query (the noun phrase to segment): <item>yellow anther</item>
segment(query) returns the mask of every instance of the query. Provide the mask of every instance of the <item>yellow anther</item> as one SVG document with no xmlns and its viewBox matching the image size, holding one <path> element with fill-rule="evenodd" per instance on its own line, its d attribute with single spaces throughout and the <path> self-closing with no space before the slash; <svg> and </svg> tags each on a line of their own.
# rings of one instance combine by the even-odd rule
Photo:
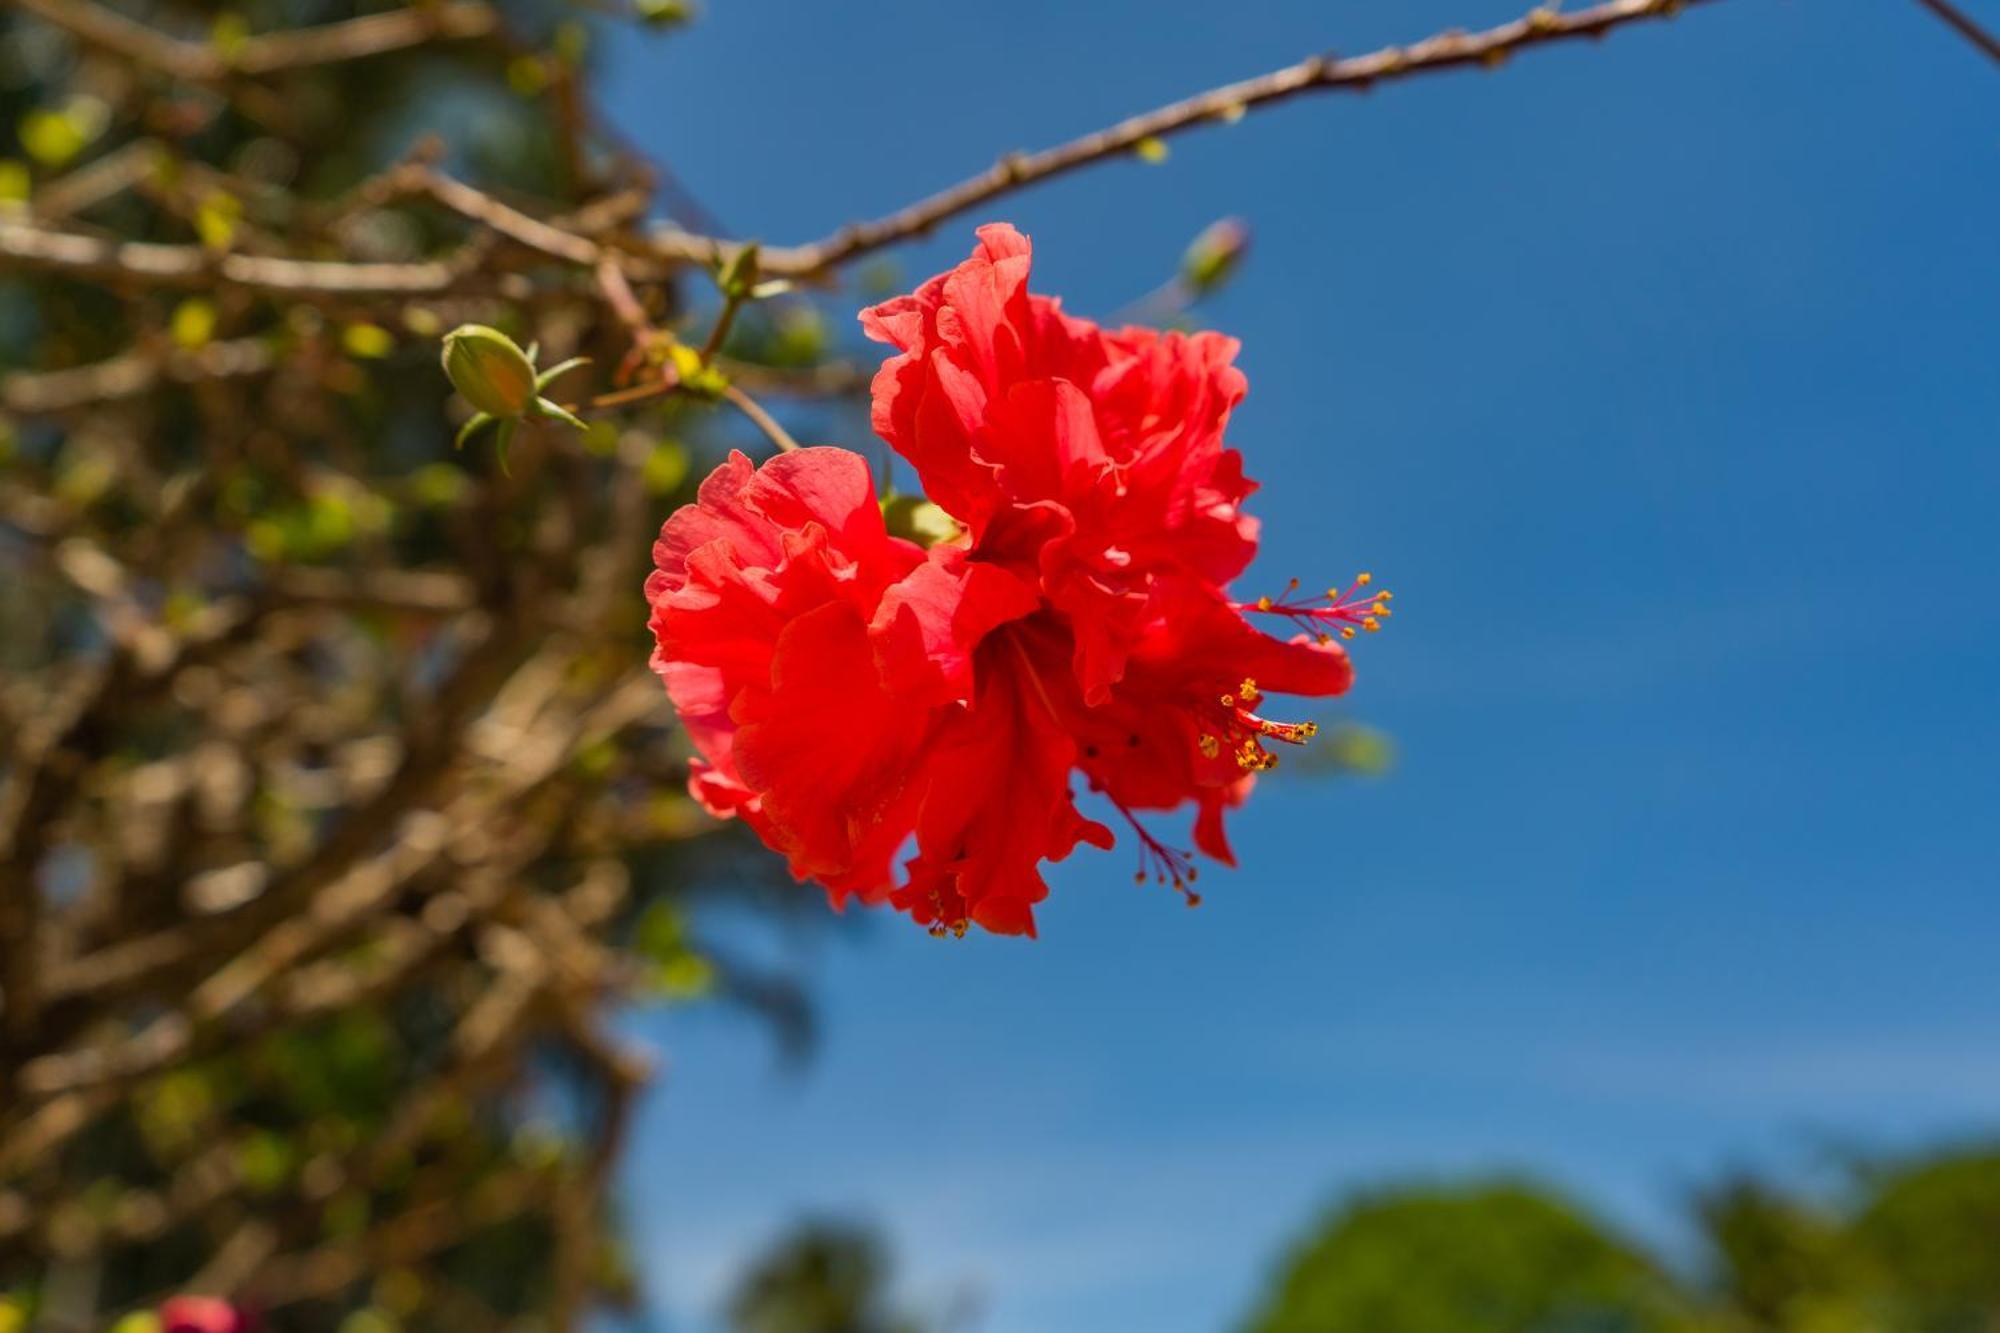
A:
<svg viewBox="0 0 2000 1333">
<path fill-rule="evenodd" d="M 1219 697 L 1220 704 L 1225 707 L 1234 707 L 1236 703 L 1235 695 L 1225 694 Z"/>
<path fill-rule="evenodd" d="M 1342 628 L 1341 635 L 1342 639 L 1352 640 L 1355 636 L 1355 631 L 1352 626 L 1347 626 Z"/>
<path fill-rule="evenodd" d="M 1219 752 L 1220 747 L 1216 736 L 1205 734 L 1198 738 L 1198 748 L 1205 757 L 1215 758 Z"/>
<path fill-rule="evenodd" d="M 1357 584 L 1361 586 L 1366 586 L 1372 582 L 1372 574 L 1364 571 L 1357 576 Z"/>
<path fill-rule="evenodd" d="M 1246 677 L 1241 681 L 1237 692 L 1242 701 L 1246 704 L 1254 703 L 1260 697 L 1260 692 L 1253 678 Z"/>
<path fill-rule="evenodd" d="M 1256 604 L 1258 611 L 1268 612 L 1272 610 L 1274 605 L 1272 598 L 1267 595 L 1259 598 Z"/>
<path fill-rule="evenodd" d="M 1380 623 L 1376 618 L 1370 616 L 1363 620 L 1362 625 L 1365 630 L 1372 633 L 1377 631 L 1381 628 Z"/>
</svg>

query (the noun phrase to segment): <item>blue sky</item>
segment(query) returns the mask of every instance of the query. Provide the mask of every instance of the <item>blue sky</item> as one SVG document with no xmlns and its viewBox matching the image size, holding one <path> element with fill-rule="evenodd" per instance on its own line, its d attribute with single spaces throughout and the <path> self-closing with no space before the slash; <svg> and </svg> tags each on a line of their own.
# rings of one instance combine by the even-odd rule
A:
<svg viewBox="0 0 2000 1333">
<path fill-rule="evenodd" d="M 2000 988 L 1996 990 L 2000 494 L 2000 78 L 1916 6 L 1726 0 L 1589 45 L 1526 55 L 1504 69 L 1298 102 L 1177 142 L 1166 165 L 1120 162 L 1019 195 L 895 255 L 912 278 L 959 257 L 977 220 L 1009 218 L 1036 238 L 1038 285 L 1102 315 L 1155 285 L 1202 224 L 1238 212 L 1256 231 L 1251 262 L 1203 317 L 1242 339 L 1252 392 L 1231 433 L 1264 483 L 1265 551 L 1247 589 L 1373 572 L 1399 595 L 1393 631 L 1362 642 L 1350 714 L 1394 733 L 1400 764 L 1383 782 L 1272 782 L 1235 823 L 1242 869 L 1215 877 L 1199 912 L 1133 884 L 1123 851 L 1058 866 L 1040 941 L 937 941 L 887 918 L 800 947 L 827 1021 L 813 1067 L 787 1075 L 745 1019 L 691 1010 L 636 1020 L 670 1065 L 647 1107 L 626 1177 L 650 1288 L 675 1329 L 706 1330 L 726 1274 L 802 1208 L 862 1214 L 888 1226 L 918 1300 L 977 1292 L 986 1333 L 1206 1333 L 1241 1315 L 1279 1247 L 1344 1187 L 1385 1176 L 1522 1166 L 1559 1179 L 1627 1226 L 1668 1239 L 1684 1191 L 1732 1162 L 1794 1166 L 1827 1140 L 1893 1145 L 2000 1123 Z M 1300 58 L 1509 18 L 1517 5 L 1022 0 L 1010 5 L 717 1 L 686 35 L 621 43 L 609 54 L 614 113 L 739 234 L 800 241 L 950 182 L 1010 148 L 1040 146 L 1202 87 Z"/>
</svg>

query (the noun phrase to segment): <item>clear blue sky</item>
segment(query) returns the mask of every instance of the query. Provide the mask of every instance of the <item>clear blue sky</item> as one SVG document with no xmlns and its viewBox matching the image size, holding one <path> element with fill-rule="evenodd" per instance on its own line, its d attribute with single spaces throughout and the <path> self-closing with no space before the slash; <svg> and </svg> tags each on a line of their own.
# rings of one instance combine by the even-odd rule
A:
<svg viewBox="0 0 2000 1333">
<path fill-rule="evenodd" d="M 1389 1175 L 1511 1165 L 1549 1173 L 1630 1226 L 1664 1237 L 1685 1190 L 1729 1163 L 1797 1164 L 1825 1136 L 1888 1145 L 2000 1122 L 2000 989 L 1995 986 L 2000 635 L 2000 77 L 1915 5 L 1726 0 L 1595 44 L 1528 55 L 1503 69 L 1297 102 L 1176 143 L 1165 166 L 1124 162 L 1018 195 L 896 257 L 917 277 L 960 255 L 975 220 L 1011 218 L 1037 240 L 1039 284 L 1100 315 L 1156 284 L 1201 225 L 1233 211 L 1255 226 L 1253 259 L 1205 320 L 1240 337 L 1253 391 L 1232 432 L 1264 490 L 1265 552 L 1251 585 L 1373 571 L 1399 594 L 1393 631 L 1361 643 L 1352 714 L 1395 734 L 1400 767 L 1381 783 L 1272 783 L 1236 823 L 1242 870 L 1214 877 L 1200 912 L 1131 885 L 1126 854 L 1083 854 L 1058 869 L 1040 940 L 939 942 L 887 917 L 805 951 L 828 1028 L 812 1068 L 786 1076 L 747 1019 L 692 1011 L 638 1021 L 670 1060 L 627 1172 L 648 1283 L 673 1329 L 705 1330 L 724 1276 L 802 1208 L 861 1213 L 887 1224 L 920 1299 L 977 1289 L 988 1333 L 1209 1333 L 1240 1315 L 1278 1247 L 1344 1186 Z M 1040 146 L 1204 86 L 1299 58 L 1511 17 L 1519 4 L 1030 0 L 1008 4 L 715 0 L 685 36 L 622 43 L 611 58 L 615 113 L 740 234 L 799 241 L 957 178 L 1008 148 Z"/>
</svg>

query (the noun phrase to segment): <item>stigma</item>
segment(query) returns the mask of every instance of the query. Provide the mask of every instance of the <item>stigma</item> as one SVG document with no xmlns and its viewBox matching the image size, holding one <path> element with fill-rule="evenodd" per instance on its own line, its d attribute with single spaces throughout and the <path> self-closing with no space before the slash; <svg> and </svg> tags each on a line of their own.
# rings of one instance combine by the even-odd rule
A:
<svg viewBox="0 0 2000 1333">
<path fill-rule="evenodd" d="M 1377 632 L 1391 615 L 1392 594 L 1387 590 L 1367 591 L 1373 581 L 1372 574 L 1362 571 L 1346 589 L 1330 588 L 1322 595 L 1302 596 L 1300 579 L 1292 579 L 1279 597 L 1264 596 L 1253 602 L 1231 604 L 1240 612 L 1281 616 L 1326 644 L 1337 634 L 1342 639 L 1353 639 L 1358 631 Z"/>
<path fill-rule="evenodd" d="M 1205 758 L 1219 758 L 1226 745 L 1238 767 L 1246 772 L 1262 772 L 1278 767 L 1278 756 L 1264 748 L 1263 742 L 1268 739 L 1292 745 L 1304 745 L 1318 734 L 1318 723 L 1310 721 L 1287 722 L 1264 718 L 1252 710 L 1262 695 L 1254 679 L 1245 678 L 1232 692 L 1219 695 L 1214 716 L 1216 730 L 1203 732 L 1197 739 L 1197 747 Z"/>
</svg>

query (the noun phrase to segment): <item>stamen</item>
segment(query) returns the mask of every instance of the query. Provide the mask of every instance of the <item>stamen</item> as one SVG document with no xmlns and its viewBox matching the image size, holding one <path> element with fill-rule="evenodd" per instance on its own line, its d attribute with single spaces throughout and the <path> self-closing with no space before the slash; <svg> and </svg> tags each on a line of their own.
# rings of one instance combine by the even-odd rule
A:
<svg viewBox="0 0 2000 1333">
<path fill-rule="evenodd" d="M 1223 739 L 1227 738 L 1232 756 L 1238 767 L 1247 772 L 1269 771 L 1277 766 L 1277 756 L 1264 749 L 1261 742 L 1265 739 L 1301 746 L 1317 735 L 1318 725 L 1311 721 L 1292 723 L 1265 718 L 1251 711 L 1250 705 L 1263 696 L 1254 680 L 1245 678 L 1235 692 L 1217 696 L 1217 708 L 1211 711 L 1210 718 L 1217 730 L 1203 733 L 1197 738 L 1197 747 L 1205 758 L 1214 759 L 1220 755 Z"/>
<path fill-rule="evenodd" d="M 1170 885 L 1182 895 L 1189 907 L 1200 906 L 1201 896 L 1191 888 L 1197 877 L 1197 868 L 1189 851 L 1167 846 L 1143 826 L 1131 810 L 1113 797 L 1112 802 L 1132 829 L 1139 843 L 1139 860 L 1134 882 L 1144 885 L 1149 879 L 1158 884 Z"/>
<path fill-rule="evenodd" d="M 1298 579 L 1289 580 L 1284 594 L 1277 598 L 1263 596 L 1254 602 L 1232 604 L 1238 612 L 1278 615 L 1288 620 L 1323 643 L 1330 642 L 1331 634 L 1337 632 L 1342 639 L 1353 639 L 1357 628 L 1369 632 L 1379 631 L 1382 621 L 1389 617 L 1392 594 L 1387 589 L 1363 593 L 1373 582 L 1373 574 L 1363 571 L 1347 589 L 1329 588 L 1323 597 L 1297 598 Z"/>
</svg>

